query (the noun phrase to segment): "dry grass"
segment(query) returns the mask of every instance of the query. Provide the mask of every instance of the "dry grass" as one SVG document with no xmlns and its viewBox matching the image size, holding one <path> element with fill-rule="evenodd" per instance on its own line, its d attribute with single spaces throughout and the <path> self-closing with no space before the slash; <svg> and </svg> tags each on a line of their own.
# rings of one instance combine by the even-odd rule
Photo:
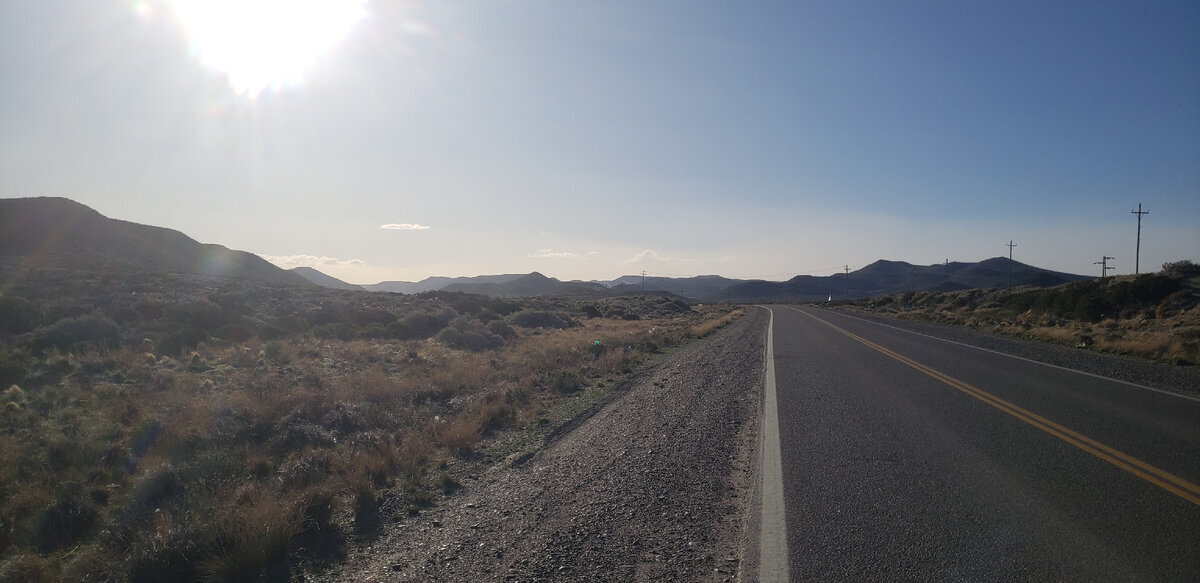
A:
<svg viewBox="0 0 1200 583">
<path fill-rule="evenodd" d="M 876 298 L 857 303 L 860 307 L 905 318 L 923 319 L 946 324 L 967 326 L 1072 346 L 1181 364 L 1200 364 L 1200 277 L 1167 271 L 1159 273 L 1074 283 L 1048 289 L 1020 288 L 1009 290 L 968 290 L 948 293 L 928 292 Z"/>
<path fill-rule="evenodd" d="M 571 398 L 573 392 L 617 377 L 651 354 L 725 326 L 741 313 L 709 308 L 703 312 L 640 320 L 593 318 L 566 329 L 520 329 L 499 348 L 477 351 L 453 349 L 433 339 L 370 341 L 295 336 L 271 341 L 203 342 L 176 359 L 142 344 L 73 353 L 48 352 L 36 365 L 39 388 L 8 388 L 0 397 L 0 580 L 53 580 L 68 571 L 73 579 L 198 580 L 221 581 L 256 580 L 271 563 L 283 560 L 294 537 L 305 529 L 344 530 L 360 528 L 377 513 L 382 491 L 430 482 L 439 462 L 485 447 L 491 437 L 508 429 L 535 425 L 543 410 Z M 416 511 L 433 500 L 429 488 L 411 486 Z M 32 552 L 43 539 L 65 547 L 45 556 Z M 74 524 L 52 517 L 90 516 L 75 532 L 63 532 Z M 58 551 L 77 548 L 92 559 L 86 562 Z"/>
<path fill-rule="evenodd" d="M 714 318 L 706 319 L 688 329 L 691 337 L 702 338 L 710 334 L 716 330 L 727 325 L 744 314 L 743 310 L 737 309 Z"/>
</svg>

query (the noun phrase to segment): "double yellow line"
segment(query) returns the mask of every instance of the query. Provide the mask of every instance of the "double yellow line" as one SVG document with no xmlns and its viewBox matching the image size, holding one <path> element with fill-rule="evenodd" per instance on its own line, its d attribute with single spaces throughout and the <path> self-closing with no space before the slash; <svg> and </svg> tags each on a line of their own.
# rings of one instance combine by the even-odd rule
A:
<svg viewBox="0 0 1200 583">
<path fill-rule="evenodd" d="M 796 310 L 840 333 L 979 400 L 1052 435 L 1188 501 L 1200 507 L 1200 486 L 1172 474 L 1006 401 L 976 387 L 908 358 L 882 346 L 854 334 L 810 313 Z"/>
</svg>

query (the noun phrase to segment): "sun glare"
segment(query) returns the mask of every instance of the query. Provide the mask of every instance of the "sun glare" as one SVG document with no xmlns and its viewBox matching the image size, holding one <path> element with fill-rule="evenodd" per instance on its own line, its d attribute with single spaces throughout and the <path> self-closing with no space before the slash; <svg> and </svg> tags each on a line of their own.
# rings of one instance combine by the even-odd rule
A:
<svg viewBox="0 0 1200 583">
<path fill-rule="evenodd" d="M 193 52 L 203 65 L 224 74 L 235 93 L 253 98 L 268 89 L 277 89 L 300 85 L 320 57 L 327 53 L 346 37 L 365 15 L 364 0 L 170 0 L 170 5 L 186 31 Z"/>
</svg>

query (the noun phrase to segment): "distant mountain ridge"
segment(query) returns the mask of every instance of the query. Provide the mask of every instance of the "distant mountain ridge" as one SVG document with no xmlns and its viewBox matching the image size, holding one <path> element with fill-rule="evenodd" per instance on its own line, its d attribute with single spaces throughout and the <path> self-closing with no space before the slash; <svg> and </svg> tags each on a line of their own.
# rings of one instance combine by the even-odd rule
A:
<svg viewBox="0 0 1200 583">
<path fill-rule="evenodd" d="M 565 282 L 548 277 L 536 271 L 513 280 L 499 282 L 454 283 L 441 289 L 444 291 L 458 291 L 500 297 L 517 297 L 579 295 L 586 295 L 606 292 L 608 288 L 600 284 L 580 282 Z"/>
<path fill-rule="evenodd" d="M 274 284 L 317 285 L 334 289 L 380 291 L 409 294 L 443 290 L 503 297 L 612 295 L 639 293 L 669 294 L 704 301 L 763 302 L 861 298 L 910 291 L 985 289 L 1013 286 L 1049 287 L 1092 277 L 1049 271 L 997 256 L 977 263 L 959 262 L 920 266 L 899 261 L 879 260 L 856 271 L 828 276 L 801 275 L 784 282 L 732 279 L 714 275 L 681 278 L 628 275 L 609 281 L 561 281 L 540 273 L 492 275 L 469 277 L 431 277 L 419 282 L 392 281 L 360 286 L 347 283 L 307 266 L 286 271 L 249 252 L 231 250 L 221 245 L 200 243 L 178 231 L 107 218 L 89 207 L 65 198 L 43 197 L 35 198 L 0 199 L 0 260 L 5 266 L 25 270 L 55 268 L 93 271 L 115 269 L 174 272 L 207 277 L 220 277 Z"/>
<path fill-rule="evenodd" d="M 108 218 L 87 206 L 65 198 L 53 197 L 0 199 L 0 259 L 20 259 L 20 270 L 59 268 L 95 271 L 110 269 L 174 272 L 207 277 L 219 277 L 273 284 L 312 285 L 307 279 L 282 269 L 251 253 L 229 249 L 221 245 L 200 243 L 179 231 Z"/>
<path fill-rule="evenodd" d="M 426 278 L 418 282 L 388 281 L 360 286 L 369 291 L 378 291 L 411 294 L 441 290 L 450 285 L 459 284 L 501 284 L 510 282 L 524 277 L 529 274 L 505 274 L 503 275 L 489 275 L 469 277 L 447 277 L 437 276 Z"/>
<path fill-rule="evenodd" d="M 714 275 L 680 278 L 628 275 L 609 281 L 579 281 L 563 282 L 536 272 L 524 275 L 512 274 L 455 278 L 431 277 L 416 283 L 392 282 L 361 286 L 366 290 L 417 293 L 428 291 L 453 291 L 501 297 L 523 297 L 549 295 L 603 295 L 645 293 L 668 294 L 705 301 L 763 302 L 780 301 L 818 301 L 866 297 L 910 291 L 950 291 L 975 288 L 990 289 L 1010 285 L 1048 287 L 1091 277 L 1046 270 L 997 256 L 980 262 L 951 262 L 926 266 L 919 266 L 900 261 L 879 260 L 856 271 L 828 276 L 801 275 L 784 282 L 732 279 Z"/>
<path fill-rule="evenodd" d="M 1046 270 L 1001 257 L 996 257 L 975 263 L 959 262 L 919 266 L 897 261 L 879 260 L 859 270 L 831 276 L 817 276 L 801 275 L 784 282 L 751 281 L 732 286 L 723 291 L 718 299 L 740 302 L 755 301 L 815 301 L 860 298 L 914 291 L 951 291 L 965 289 L 988 289 L 1012 286 L 1050 287 L 1091 277 Z"/>
</svg>

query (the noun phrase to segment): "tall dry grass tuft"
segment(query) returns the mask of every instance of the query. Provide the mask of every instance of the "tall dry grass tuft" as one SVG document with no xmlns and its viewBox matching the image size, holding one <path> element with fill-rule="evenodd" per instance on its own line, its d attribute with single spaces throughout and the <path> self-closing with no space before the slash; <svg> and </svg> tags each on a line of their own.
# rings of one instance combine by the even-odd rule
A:
<svg viewBox="0 0 1200 583">
<path fill-rule="evenodd" d="M 436 425 L 435 433 L 437 441 L 454 453 L 462 453 L 470 450 L 479 440 L 481 436 L 481 432 L 476 422 L 470 419 L 461 419 Z"/>
<path fill-rule="evenodd" d="M 299 531 L 302 524 L 302 510 L 289 502 L 261 492 L 254 492 L 246 501 L 220 509 L 211 526 L 214 536 L 214 552 L 200 562 L 199 569 L 203 580 L 214 582 L 255 581 L 271 563 L 285 558 L 291 538 Z"/>
</svg>

